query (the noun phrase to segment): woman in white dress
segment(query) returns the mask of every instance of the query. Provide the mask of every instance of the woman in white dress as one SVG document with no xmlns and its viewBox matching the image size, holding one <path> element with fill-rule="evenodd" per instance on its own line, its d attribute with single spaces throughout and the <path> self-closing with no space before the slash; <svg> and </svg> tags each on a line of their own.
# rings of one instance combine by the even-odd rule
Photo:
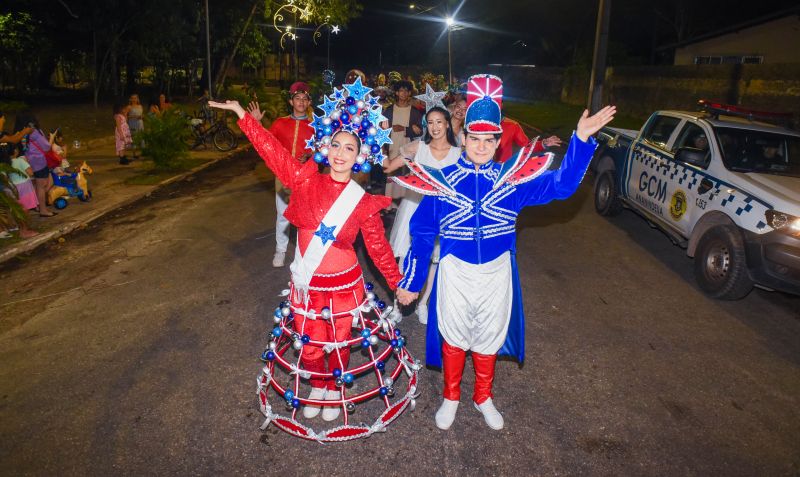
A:
<svg viewBox="0 0 800 477">
<path fill-rule="evenodd" d="M 425 115 L 426 130 L 425 134 L 421 140 L 416 140 L 402 147 L 397 155 L 385 163 L 384 169 L 387 174 L 403 166 L 405 160 L 412 160 L 417 163 L 426 166 L 439 169 L 455 164 L 461 153 L 461 149 L 457 146 L 452 127 L 450 114 L 446 109 L 439 107 L 432 107 Z M 405 195 L 398 209 L 390 235 L 390 242 L 395 256 L 401 261 L 406 254 L 410 245 L 409 222 L 423 196 L 407 190 Z M 432 279 L 438 259 L 438 243 L 431 263 L 430 278 L 418 302 L 417 311 L 420 323 L 427 323 L 427 303 L 432 287 Z"/>
</svg>

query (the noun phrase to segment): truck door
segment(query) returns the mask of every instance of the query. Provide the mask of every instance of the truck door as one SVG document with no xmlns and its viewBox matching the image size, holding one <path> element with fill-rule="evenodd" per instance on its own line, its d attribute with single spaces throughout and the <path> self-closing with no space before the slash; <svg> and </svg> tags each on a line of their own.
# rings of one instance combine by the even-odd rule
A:
<svg viewBox="0 0 800 477">
<path fill-rule="evenodd" d="M 691 120 L 687 120 L 679 130 L 674 142 L 671 146 L 674 161 L 667 190 L 668 200 L 668 207 L 665 219 L 672 227 L 678 229 L 685 237 L 690 234 L 695 223 L 704 212 L 707 205 L 703 195 L 710 189 L 711 181 L 703 174 L 698 174 L 706 169 L 710 162 L 712 151 L 712 134 L 699 124 Z M 689 164 L 678 161 L 675 155 L 680 148 L 691 148 L 705 152 L 705 162 L 701 164 Z"/>
<path fill-rule="evenodd" d="M 682 119 L 678 117 L 662 114 L 652 116 L 638 139 L 632 143 L 628 164 L 628 176 L 625 182 L 627 186 L 626 197 L 637 204 L 650 215 L 664 221 L 665 214 L 668 215 L 667 177 L 662 174 L 662 169 L 672 156 L 668 146 L 674 138 Z"/>
</svg>

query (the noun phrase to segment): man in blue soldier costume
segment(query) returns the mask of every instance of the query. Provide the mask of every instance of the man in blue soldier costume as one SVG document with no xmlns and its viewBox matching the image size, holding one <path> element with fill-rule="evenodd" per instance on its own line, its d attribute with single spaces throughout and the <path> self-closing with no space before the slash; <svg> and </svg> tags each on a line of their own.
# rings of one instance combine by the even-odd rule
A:
<svg viewBox="0 0 800 477">
<path fill-rule="evenodd" d="M 404 278 L 399 284 L 397 298 L 403 305 L 414 301 L 426 281 L 430 256 L 437 236 L 440 240 L 441 256 L 430 304 L 427 332 L 426 363 L 431 366 L 442 367 L 444 380 L 443 401 L 435 417 L 437 427 L 446 431 L 453 424 L 460 397 L 460 384 L 467 352 L 471 352 L 475 373 L 473 401 L 491 429 L 503 429 L 503 418 L 493 404 L 492 397 L 495 364 L 498 354 L 509 355 L 522 362 L 524 358 L 524 317 L 521 288 L 515 260 L 516 219 L 522 208 L 571 197 L 583 178 L 597 144 L 591 136 L 613 119 L 616 109 L 610 105 L 591 116 L 584 110 L 559 170 L 548 171 L 553 154 L 533 155 L 533 142 L 519 151 L 518 155 L 503 164 L 492 162 L 502 132 L 501 123 L 502 81 L 492 75 L 476 75 L 469 79 L 463 143 L 465 150 L 458 163 L 438 171 L 409 163 L 412 175 L 393 179 L 398 183 L 426 195 L 410 222 L 411 247 L 403 263 Z"/>
</svg>

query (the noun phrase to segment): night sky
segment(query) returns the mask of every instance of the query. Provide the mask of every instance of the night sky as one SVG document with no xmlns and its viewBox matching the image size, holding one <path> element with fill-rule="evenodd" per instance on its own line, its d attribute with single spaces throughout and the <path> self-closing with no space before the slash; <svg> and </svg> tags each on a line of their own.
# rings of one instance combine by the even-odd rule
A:
<svg viewBox="0 0 800 477">
<path fill-rule="evenodd" d="M 414 64 L 422 64 L 444 74 L 447 63 L 447 38 L 445 24 L 441 21 L 447 9 L 456 13 L 457 23 L 466 27 L 452 33 L 454 70 L 469 65 L 483 65 L 489 63 L 535 64 L 539 66 L 566 66 L 572 64 L 588 64 L 591 60 L 598 0 L 467 0 L 463 2 L 442 1 L 416 3 L 421 8 L 435 7 L 427 13 L 414 15 L 407 2 L 392 0 L 365 0 L 361 17 L 354 20 L 332 41 L 332 61 L 337 70 L 359 67 L 369 71 L 383 70 L 387 67 Z M 612 0 L 611 27 L 609 54 L 609 64 L 645 64 L 672 59 L 653 57 L 654 47 L 672 43 L 678 39 L 678 28 L 683 28 L 685 36 L 691 37 L 795 6 L 796 0 L 760 0 L 731 8 L 731 2 L 720 0 L 691 1 L 687 0 Z M 314 48 L 309 39 L 300 42 L 299 47 L 314 51 L 317 56 L 324 56 L 324 44 Z"/>
</svg>

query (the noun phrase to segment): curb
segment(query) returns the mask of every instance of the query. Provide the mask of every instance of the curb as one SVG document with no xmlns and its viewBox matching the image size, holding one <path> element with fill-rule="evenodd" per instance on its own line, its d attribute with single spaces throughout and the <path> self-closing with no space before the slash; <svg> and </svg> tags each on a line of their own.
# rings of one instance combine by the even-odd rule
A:
<svg viewBox="0 0 800 477">
<path fill-rule="evenodd" d="M 185 172 L 161 181 L 151 189 L 130 197 L 118 203 L 98 208 L 83 218 L 62 224 L 59 228 L 40 234 L 16 245 L 0 253 L 0 265 L 22 254 L 28 253 L 52 240 L 56 240 L 105 216 L 117 210 L 125 207 L 141 199 L 149 196 L 158 190 L 170 184 L 187 178 L 221 161 L 229 159 L 235 155 L 252 149 L 252 145 L 248 142 L 243 148 L 231 151 L 222 156 L 195 167 Z"/>
</svg>

